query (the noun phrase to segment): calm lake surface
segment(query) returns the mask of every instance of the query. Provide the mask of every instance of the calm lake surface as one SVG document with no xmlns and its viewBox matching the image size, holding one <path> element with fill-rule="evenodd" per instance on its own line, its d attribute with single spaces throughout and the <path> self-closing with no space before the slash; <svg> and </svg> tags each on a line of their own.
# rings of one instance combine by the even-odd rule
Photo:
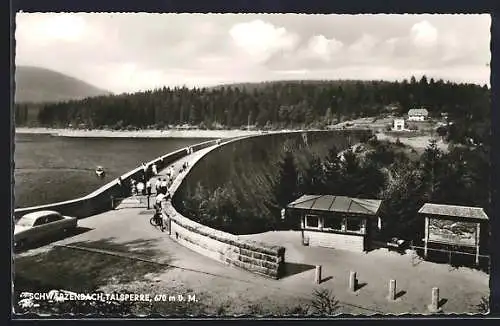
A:
<svg viewBox="0 0 500 326">
<path fill-rule="evenodd" d="M 190 145 L 202 142 L 209 139 L 175 138 L 86 138 L 58 137 L 45 134 L 16 134 L 14 154 L 15 164 L 14 178 L 15 208 L 44 204 L 72 199 L 86 195 L 121 175 L 139 166 L 142 162 L 146 162 L 165 154 Z M 106 169 L 106 175 L 103 179 L 97 178 L 94 171 L 99 164 Z"/>
</svg>

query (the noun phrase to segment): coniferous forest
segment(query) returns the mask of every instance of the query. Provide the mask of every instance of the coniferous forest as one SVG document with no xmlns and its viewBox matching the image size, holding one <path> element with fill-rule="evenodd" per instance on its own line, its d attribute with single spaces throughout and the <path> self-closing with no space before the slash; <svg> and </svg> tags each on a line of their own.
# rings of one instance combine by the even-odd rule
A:
<svg viewBox="0 0 500 326">
<path fill-rule="evenodd" d="M 204 88 L 165 88 L 131 94 L 112 95 L 89 98 L 83 100 L 49 104 L 16 104 L 16 125 L 21 126 L 29 124 L 50 127 L 83 127 L 91 129 L 128 129 L 147 128 L 164 129 L 170 126 L 186 124 L 204 129 L 223 128 L 241 128 L 250 125 L 259 128 L 321 128 L 328 124 L 335 123 L 345 119 L 379 115 L 389 108 L 396 108 L 399 114 L 406 113 L 408 109 L 424 107 L 428 109 L 431 116 L 437 116 L 446 111 L 453 120 L 463 119 L 481 121 L 489 118 L 489 87 L 470 84 L 459 84 L 437 80 L 423 76 L 419 81 L 414 78 L 400 82 L 370 81 L 297 81 L 267 82 L 256 84 L 241 84 Z M 38 112 L 34 121 L 29 121 L 27 111 L 36 106 Z"/>
</svg>

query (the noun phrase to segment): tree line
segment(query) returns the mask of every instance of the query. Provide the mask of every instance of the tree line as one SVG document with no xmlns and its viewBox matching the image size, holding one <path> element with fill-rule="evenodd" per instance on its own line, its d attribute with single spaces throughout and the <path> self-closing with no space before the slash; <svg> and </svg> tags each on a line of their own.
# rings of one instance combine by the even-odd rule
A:
<svg viewBox="0 0 500 326">
<path fill-rule="evenodd" d="M 83 126 L 87 128 L 133 129 L 138 128 L 166 128 L 170 125 L 181 125 L 186 124 L 203 128 L 241 128 L 250 125 L 260 128 L 309 127 L 321 128 L 328 124 L 338 122 L 343 119 L 370 116 L 376 116 L 388 111 L 403 114 L 411 108 L 426 107 L 432 116 L 438 116 L 445 111 L 454 118 L 482 120 L 489 115 L 489 87 L 470 84 L 460 84 L 431 79 L 424 76 L 419 81 L 415 77 L 399 82 L 373 81 L 288 81 L 253 84 L 232 85 L 208 88 L 165 87 L 138 93 L 95 97 L 82 100 L 48 104 L 38 104 L 37 124 L 52 127 Z M 21 125 L 26 124 L 30 104 L 16 104 L 16 124 Z"/>
</svg>

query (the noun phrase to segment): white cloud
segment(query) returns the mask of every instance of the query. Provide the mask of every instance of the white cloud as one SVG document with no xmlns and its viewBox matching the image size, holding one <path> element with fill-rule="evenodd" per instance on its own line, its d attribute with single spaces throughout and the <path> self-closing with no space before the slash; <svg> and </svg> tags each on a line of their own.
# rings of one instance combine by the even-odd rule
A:
<svg viewBox="0 0 500 326">
<path fill-rule="evenodd" d="M 349 50 L 350 54 L 356 56 L 367 57 L 378 42 L 377 38 L 369 34 L 365 33 L 355 42 L 349 46 Z"/>
<path fill-rule="evenodd" d="M 299 40 L 298 36 L 289 32 L 284 27 L 277 27 L 261 20 L 254 20 L 250 22 L 236 24 L 230 29 L 229 33 L 237 47 L 244 51 L 250 58 L 259 63 L 264 62 L 269 59 L 272 55 L 278 52 L 284 51 L 284 52 L 293 50 L 296 46 Z"/>
<path fill-rule="evenodd" d="M 329 61 L 333 55 L 339 52 L 343 48 L 343 43 L 339 41 L 334 38 L 329 39 L 322 35 L 315 35 L 309 40 L 307 48 L 308 53 L 325 61 Z"/>
<path fill-rule="evenodd" d="M 88 31 L 88 27 L 83 17 L 74 15 L 60 14 L 43 14 L 36 19 L 24 21 L 23 16 L 18 16 L 16 34 L 16 39 L 23 40 L 28 39 L 39 44 L 45 44 L 60 41 L 73 43 L 82 40 L 86 35 Z"/>
<path fill-rule="evenodd" d="M 420 47 L 431 47 L 436 45 L 438 38 L 438 31 L 432 24 L 425 20 L 420 22 L 413 25 L 411 29 L 411 36 L 415 46 Z"/>
<path fill-rule="evenodd" d="M 114 92 L 131 91 L 166 85 L 184 85 L 195 86 L 223 83 L 292 78 L 308 79 L 369 78 L 385 79 L 408 78 L 414 73 L 424 73 L 430 77 L 485 83 L 489 82 L 490 36 L 490 15 L 292 15 L 234 14 L 230 15 L 208 14 L 116 14 L 76 13 L 55 14 L 23 13 L 16 15 L 16 64 L 40 66 L 62 72 Z"/>
</svg>

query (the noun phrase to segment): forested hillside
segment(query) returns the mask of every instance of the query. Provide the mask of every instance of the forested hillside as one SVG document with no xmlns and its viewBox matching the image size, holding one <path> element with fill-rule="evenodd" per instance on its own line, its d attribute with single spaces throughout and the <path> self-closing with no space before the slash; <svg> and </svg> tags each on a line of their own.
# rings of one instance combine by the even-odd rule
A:
<svg viewBox="0 0 500 326">
<path fill-rule="evenodd" d="M 48 104 L 41 107 L 38 117 L 38 124 L 53 127 L 62 127 L 84 125 L 89 128 L 106 128 L 119 129 L 142 128 L 163 128 L 173 125 L 187 124 L 204 128 L 239 128 L 250 125 L 260 128 L 309 127 L 321 128 L 327 124 L 337 122 L 342 119 L 366 116 L 375 116 L 395 109 L 398 114 L 406 112 L 411 108 L 426 107 L 434 117 L 443 112 L 448 112 L 453 119 L 471 119 L 480 121 L 489 116 L 489 89 L 485 86 L 429 80 L 424 76 L 418 82 L 413 76 L 410 81 L 394 82 L 375 81 L 371 82 L 351 81 L 296 81 L 230 85 L 200 89 L 178 88 L 163 88 L 139 93 L 100 97 L 55 104 Z M 25 110 L 25 106 L 17 105 L 18 112 Z M 23 125 L 22 118 L 17 123 Z"/>
<path fill-rule="evenodd" d="M 21 66 L 17 66 L 15 70 L 15 103 L 48 103 L 72 100 L 78 100 L 89 97 L 105 95 L 109 95 L 110 92 L 100 89 L 81 80 L 55 71 L 39 67 Z"/>
</svg>

